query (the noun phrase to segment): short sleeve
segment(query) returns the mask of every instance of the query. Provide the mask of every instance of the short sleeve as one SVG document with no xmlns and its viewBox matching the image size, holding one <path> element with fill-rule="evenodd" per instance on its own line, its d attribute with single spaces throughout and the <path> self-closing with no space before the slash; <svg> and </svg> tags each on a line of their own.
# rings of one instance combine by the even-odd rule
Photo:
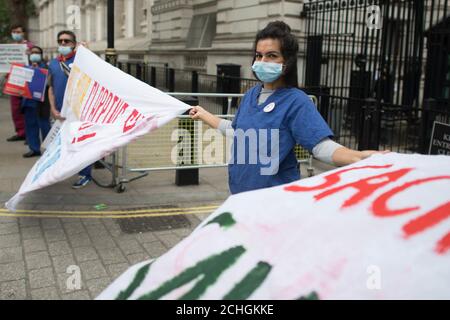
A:
<svg viewBox="0 0 450 320">
<path fill-rule="evenodd" d="M 324 139 L 333 137 L 333 133 L 326 122 L 322 117 L 313 103 L 305 94 L 304 97 L 299 96 L 297 105 L 294 112 L 290 118 L 289 124 L 289 128 L 297 144 L 298 144 L 310 151 L 319 143 Z"/>
<path fill-rule="evenodd" d="M 235 115 L 232 121 L 232 123 L 231 125 L 234 130 L 236 130 L 236 123 L 241 111 L 242 107 L 244 104 L 247 97 L 248 91 L 242 98 L 242 99 L 238 107 Z"/>
<path fill-rule="evenodd" d="M 47 81 L 47 86 L 49 87 L 53 87 L 53 78 L 51 73 L 49 69 L 49 71 Z"/>
<path fill-rule="evenodd" d="M 53 70 L 51 60 L 48 65 L 48 76 L 50 79 L 53 75 Z"/>
</svg>

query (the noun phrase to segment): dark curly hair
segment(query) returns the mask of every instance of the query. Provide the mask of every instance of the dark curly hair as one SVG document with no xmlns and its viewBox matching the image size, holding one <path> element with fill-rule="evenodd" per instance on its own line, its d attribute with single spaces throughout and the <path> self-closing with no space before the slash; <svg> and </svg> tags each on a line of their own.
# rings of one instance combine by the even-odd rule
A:
<svg viewBox="0 0 450 320">
<path fill-rule="evenodd" d="M 281 53 L 285 61 L 285 68 L 282 76 L 287 87 L 298 87 L 297 60 L 297 55 L 299 47 L 297 38 L 291 33 L 291 29 L 289 25 L 282 21 L 274 21 L 269 23 L 266 27 L 258 32 L 255 39 L 253 51 L 254 52 L 252 64 L 254 63 L 255 59 L 257 43 L 261 40 L 268 39 L 275 39 L 279 40 L 281 48 Z"/>
</svg>

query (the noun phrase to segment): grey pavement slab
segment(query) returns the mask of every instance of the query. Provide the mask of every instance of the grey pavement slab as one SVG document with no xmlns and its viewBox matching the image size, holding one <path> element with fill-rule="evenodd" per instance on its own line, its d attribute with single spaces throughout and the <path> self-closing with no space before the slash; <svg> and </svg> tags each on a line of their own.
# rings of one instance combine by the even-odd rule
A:
<svg viewBox="0 0 450 320">
<path fill-rule="evenodd" d="M 90 300 L 91 298 L 88 291 L 86 290 L 78 290 L 66 294 L 62 294 L 62 299 L 65 300 Z"/>
<path fill-rule="evenodd" d="M 84 279 L 88 280 L 100 278 L 108 276 L 105 266 L 101 260 L 91 260 L 93 261 L 88 261 L 80 263 L 81 272 Z"/>
<path fill-rule="evenodd" d="M 73 249 L 73 251 L 76 261 L 80 263 L 82 262 L 99 259 L 99 257 L 96 249 L 90 246 L 86 246 L 88 247 L 77 247 Z"/>
<path fill-rule="evenodd" d="M 47 288 L 43 288 L 31 290 L 31 295 L 33 300 L 57 300 L 61 299 L 59 294 L 56 288 L 54 287 L 45 287 Z"/>
<path fill-rule="evenodd" d="M 28 275 L 31 289 L 36 289 L 50 287 L 55 287 L 56 283 L 55 274 L 52 267 L 46 267 L 48 268 L 44 268 L 32 270 L 28 272 Z"/>
<path fill-rule="evenodd" d="M 39 239 L 31 239 L 23 240 L 23 244 L 22 245 L 25 252 L 26 253 L 28 253 L 40 251 L 44 251 L 48 250 L 47 245 L 45 241 L 45 239 L 41 238 Z"/>
<path fill-rule="evenodd" d="M 27 270 L 40 269 L 46 267 L 51 267 L 52 265 L 50 257 L 48 252 L 46 251 L 41 251 L 39 252 L 27 253 L 25 256 L 26 263 L 27 267 Z"/>
<path fill-rule="evenodd" d="M 7 281 L 0 283 L 0 300 L 22 300 L 27 299 L 27 294 L 26 283 L 25 279 L 20 279 L 22 280 L 8 281 Z"/>
<path fill-rule="evenodd" d="M 19 247 L 13 247 L 0 249 L 0 264 L 7 263 L 17 262 L 23 260 L 23 251 L 21 246 L 17 246 Z"/>
<path fill-rule="evenodd" d="M 27 277 L 27 274 L 25 270 L 25 262 L 23 261 L 18 261 L 20 262 L 15 262 L 3 264 L 0 264 L 0 283 L 13 280 L 18 280 L 23 279 Z"/>
<path fill-rule="evenodd" d="M 65 255 L 57 256 L 50 258 L 52 259 L 53 267 L 55 271 L 55 273 L 64 273 L 68 272 L 68 268 L 71 266 L 77 265 L 76 264 L 73 254 L 69 254 Z M 70 272 L 69 270 L 69 274 L 71 274 Z"/>
</svg>

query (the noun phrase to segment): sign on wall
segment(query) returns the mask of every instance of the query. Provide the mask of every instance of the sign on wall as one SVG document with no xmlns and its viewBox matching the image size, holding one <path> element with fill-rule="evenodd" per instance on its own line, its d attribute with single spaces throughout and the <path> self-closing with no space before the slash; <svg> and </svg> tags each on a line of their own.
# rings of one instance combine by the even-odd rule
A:
<svg viewBox="0 0 450 320">
<path fill-rule="evenodd" d="M 430 143 L 429 154 L 438 155 L 450 155 L 450 125 L 448 124 L 442 123 L 435 121 L 433 127 L 431 139 Z"/>
</svg>

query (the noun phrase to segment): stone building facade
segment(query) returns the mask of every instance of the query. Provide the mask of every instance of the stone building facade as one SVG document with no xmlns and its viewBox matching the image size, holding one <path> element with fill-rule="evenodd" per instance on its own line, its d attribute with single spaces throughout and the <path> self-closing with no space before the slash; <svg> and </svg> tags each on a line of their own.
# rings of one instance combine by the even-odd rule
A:
<svg viewBox="0 0 450 320">
<path fill-rule="evenodd" d="M 197 70 L 215 75 L 218 63 L 232 63 L 241 65 L 241 77 L 252 77 L 250 69 L 253 43 L 256 32 L 265 26 L 269 21 L 282 20 L 288 23 L 299 37 L 304 36 L 302 29 L 304 22 L 300 17 L 304 0 L 116 0 L 115 5 L 115 46 L 119 54 L 119 60 L 145 61 L 157 65 L 167 64 L 172 68 Z M 64 29 L 73 29 L 80 41 L 86 42 L 91 50 L 102 54 L 106 48 L 106 0 L 35 0 L 38 15 L 30 19 L 30 38 L 41 45 L 49 56 L 54 56 L 56 51 L 56 33 Z M 300 49 L 299 58 L 302 58 L 304 49 Z"/>
</svg>

